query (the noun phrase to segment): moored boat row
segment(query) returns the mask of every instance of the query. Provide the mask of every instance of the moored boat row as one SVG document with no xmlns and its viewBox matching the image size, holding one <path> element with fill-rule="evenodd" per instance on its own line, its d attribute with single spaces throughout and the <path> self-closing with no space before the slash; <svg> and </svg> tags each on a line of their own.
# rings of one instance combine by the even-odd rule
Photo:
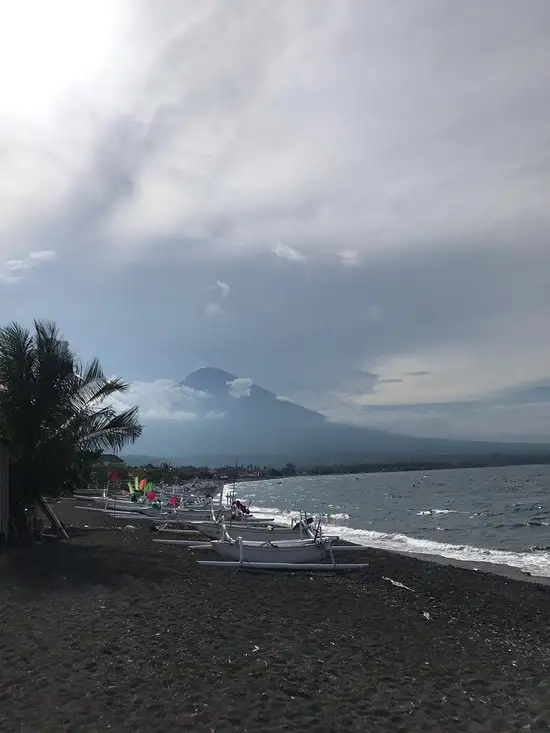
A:
<svg viewBox="0 0 550 733">
<path fill-rule="evenodd" d="M 304 513 L 288 525 L 274 523 L 273 518 L 255 517 L 247 506 L 234 496 L 224 497 L 222 487 L 215 502 L 212 495 L 194 494 L 187 490 L 176 493 L 173 487 L 153 487 L 137 480 L 128 484 L 128 491 L 124 494 L 87 497 L 89 504 L 80 508 L 90 511 L 103 512 L 117 520 L 135 522 L 153 522 L 153 527 L 161 532 L 189 533 L 203 540 L 154 538 L 154 542 L 186 548 L 195 551 L 204 550 L 214 553 L 215 559 L 199 559 L 199 564 L 208 567 L 303 571 L 351 570 L 365 568 L 365 564 L 337 563 L 335 557 L 340 554 L 365 549 L 359 546 L 338 544 L 339 538 L 325 535 L 320 521 L 316 523 Z"/>
<path fill-rule="evenodd" d="M 247 569 L 309 571 L 346 571 L 364 569 L 368 565 L 364 563 L 338 563 L 334 557 L 339 554 L 365 550 L 361 546 L 346 544 L 338 544 L 339 537 L 324 536 L 320 522 L 313 528 L 313 518 L 302 515 L 296 524 L 290 526 L 278 525 L 259 520 L 255 523 L 245 518 L 227 525 L 221 516 L 216 521 L 204 522 L 194 522 L 192 526 L 199 533 L 205 537 L 206 541 L 199 541 L 175 539 L 154 539 L 159 543 L 183 547 L 195 551 L 204 550 L 211 551 L 218 557 L 214 560 L 198 560 L 199 564 L 206 567 L 215 567 L 229 569 Z"/>
</svg>

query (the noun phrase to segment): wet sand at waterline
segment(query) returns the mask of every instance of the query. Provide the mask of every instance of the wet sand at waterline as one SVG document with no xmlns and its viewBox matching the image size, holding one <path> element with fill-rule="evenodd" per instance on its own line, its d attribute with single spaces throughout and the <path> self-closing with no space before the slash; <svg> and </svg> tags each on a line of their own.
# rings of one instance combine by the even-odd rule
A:
<svg viewBox="0 0 550 733">
<path fill-rule="evenodd" d="M 0 556 L 0 731 L 51 732 L 152 731 L 249 731 L 254 733 L 282 731 L 414 731 L 451 733 L 455 731 L 546 731 L 550 729 L 550 587 L 374 550 L 353 554 L 353 561 L 369 561 L 369 570 L 346 576 L 233 572 L 198 567 L 189 551 L 152 544 L 149 528 L 130 530 L 100 514 L 73 511 L 71 501 L 55 505 L 66 525 L 90 525 L 73 532 L 71 542 L 49 541 Z"/>
</svg>

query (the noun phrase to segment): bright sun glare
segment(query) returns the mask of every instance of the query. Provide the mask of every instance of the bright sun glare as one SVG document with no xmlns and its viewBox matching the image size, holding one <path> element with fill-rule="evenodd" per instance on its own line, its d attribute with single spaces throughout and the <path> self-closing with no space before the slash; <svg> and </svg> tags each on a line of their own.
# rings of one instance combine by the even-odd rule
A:
<svg viewBox="0 0 550 733">
<path fill-rule="evenodd" d="M 62 95 L 76 89 L 84 88 L 98 77 L 109 54 L 113 50 L 117 19 L 118 0 L 0 0 L 0 115 L 5 116 L 38 118 L 48 114 Z"/>
</svg>

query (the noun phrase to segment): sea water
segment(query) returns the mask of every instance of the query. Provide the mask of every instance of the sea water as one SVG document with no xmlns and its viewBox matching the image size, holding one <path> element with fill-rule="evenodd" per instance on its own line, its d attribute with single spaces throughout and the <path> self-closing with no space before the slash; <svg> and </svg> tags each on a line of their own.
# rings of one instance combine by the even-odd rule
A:
<svg viewBox="0 0 550 733">
<path fill-rule="evenodd" d="M 373 547 L 415 554 L 438 555 L 449 559 L 507 565 L 540 576 L 550 577 L 550 466 L 516 466 L 508 467 L 325 476 L 301 476 L 237 484 L 238 496 L 251 504 L 256 516 L 273 516 L 275 520 L 288 522 L 302 510 L 323 521 L 326 530 L 347 540 Z"/>
</svg>

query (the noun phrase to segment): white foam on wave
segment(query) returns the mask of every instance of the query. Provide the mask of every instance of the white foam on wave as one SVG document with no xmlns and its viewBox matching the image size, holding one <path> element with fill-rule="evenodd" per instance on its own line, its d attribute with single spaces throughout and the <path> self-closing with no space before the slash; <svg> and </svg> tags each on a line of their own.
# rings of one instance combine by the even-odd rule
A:
<svg viewBox="0 0 550 733">
<path fill-rule="evenodd" d="M 444 515 L 454 513 L 467 513 L 458 510 L 446 509 L 424 509 L 426 510 L 421 510 L 416 513 L 417 517 L 418 516 Z"/>
<path fill-rule="evenodd" d="M 469 562 L 480 562 L 501 565 L 505 565 L 543 577 L 550 577 L 550 551 L 538 551 L 516 552 L 482 548 L 466 545 L 458 545 L 411 537 L 401 534 L 392 534 L 380 532 L 333 526 L 330 530 L 337 532 L 341 538 L 367 546 L 398 552 L 418 555 L 423 554 L 440 556 L 445 558 Z"/>
<path fill-rule="evenodd" d="M 320 515 L 320 518 L 325 517 L 329 521 L 338 521 L 346 520 L 350 519 L 350 515 L 346 513 L 327 513 L 329 514 Z"/>
<path fill-rule="evenodd" d="M 300 510 L 282 510 L 278 508 L 264 507 L 256 507 L 252 506 L 251 509 L 254 517 L 260 518 L 272 517 L 277 521 L 288 523 L 292 521 L 298 521 L 300 514 Z"/>
<path fill-rule="evenodd" d="M 294 523 L 299 520 L 300 514 L 300 510 L 283 510 L 275 508 L 265 507 L 257 508 L 251 507 L 255 518 L 273 518 L 277 521 Z M 338 521 L 346 521 L 350 519 L 349 513 L 318 513 L 312 514 L 306 512 L 308 515 L 313 517 L 315 521 L 319 521 L 331 524 Z"/>
<path fill-rule="evenodd" d="M 393 534 L 330 524 L 330 534 L 336 534 L 343 539 L 369 547 L 416 555 L 433 555 L 455 560 L 474 563 L 478 562 L 509 566 L 530 573 L 534 576 L 550 577 L 550 550 L 535 550 L 519 552 L 482 548 L 466 545 L 458 545 L 411 537 L 397 533 Z M 253 509 L 255 517 L 269 517 L 286 524 L 299 517 L 299 511 L 260 507 Z M 315 519 L 325 520 L 323 515 L 313 515 Z"/>
</svg>

